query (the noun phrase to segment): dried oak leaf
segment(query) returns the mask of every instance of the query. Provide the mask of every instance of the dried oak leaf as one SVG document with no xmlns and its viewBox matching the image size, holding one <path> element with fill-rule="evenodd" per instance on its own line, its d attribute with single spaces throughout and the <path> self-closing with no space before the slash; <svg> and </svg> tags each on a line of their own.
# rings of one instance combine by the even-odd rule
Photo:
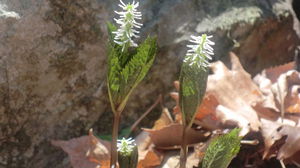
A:
<svg viewBox="0 0 300 168">
<path fill-rule="evenodd" d="M 265 146 L 264 157 L 272 155 L 269 153 L 271 148 L 275 143 L 277 141 L 285 137 L 286 137 L 285 141 L 281 147 L 280 148 L 277 154 L 277 158 L 280 160 L 285 159 L 292 157 L 298 152 L 300 151 L 300 127 L 296 126 L 287 125 L 272 121 L 264 119 L 261 119 L 262 127 L 262 134 L 264 138 Z"/>
<path fill-rule="evenodd" d="M 110 160 L 110 144 L 108 141 L 104 141 L 99 139 L 94 136 L 92 130 L 90 130 L 88 136 L 84 136 L 66 141 L 60 140 L 53 140 L 51 141 L 52 145 L 62 148 L 69 156 L 71 164 L 74 168 L 105 168 L 109 168 Z"/>
<path fill-rule="evenodd" d="M 300 72 L 293 70 L 294 62 L 292 62 L 287 64 L 272 68 L 264 70 L 262 73 L 257 75 L 254 80 L 259 86 L 265 98 L 263 102 L 263 107 L 271 109 L 278 112 L 291 113 L 300 113 Z"/>
<path fill-rule="evenodd" d="M 155 167 L 161 165 L 163 159 L 163 155 L 159 152 L 154 149 L 153 150 L 149 150 L 146 155 L 141 161 L 140 159 L 137 167 L 138 168 L 150 168 Z"/>
<path fill-rule="evenodd" d="M 161 149 L 173 149 L 177 148 L 181 145 L 182 139 L 183 127 L 181 124 L 175 123 L 167 126 L 163 128 L 157 130 L 153 129 L 144 129 L 144 131 L 148 132 L 151 139 L 156 148 Z M 187 136 L 187 143 L 190 144 L 194 144 L 203 141 L 205 141 L 207 138 L 206 134 L 202 131 L 198 131 L 193 129 L 189 129 L 186 136 Z"/>
<path fill-rule="evenodd" d="M 266 78 L 270 79 L 272 83 L 278 82 L 277 81 L 278 77 L 282 74 L 288 72 L 290 70 L 294 69 L 295 63 L 296 62 L 292 62 L 282 65 L 271 68 L 266 69 L 261 73 L 264 73 L 266 77 Z"/>
<path fill-rule="evenodd" d="M 138 168 L 151 168 L 160 165 L 163 159 L 163 154 L 156 150 L 154 148 L 150 137 L 148 132 L 142 131 L 135 139 L 135 143 L 137 144 L 138 148 L 139 157 Z"/>
<path fill-rule="evenodd" d="M 163 108 L 162 113 L 159 119 L 155 121 L 154 126 L 151 128 L 156 130 L 159 129 L 160 129 L 169 125 L 175 122 L 173 120 L 168 109 L 167 108 Z"/>
<path fill-rule="evenodd" d="M 179 150 L 175 150 L 171 151 L 167 151 L 165 154 L 165 156 L 163 162 L 158 168 L 179 168 L 180 162 L 180 155 Z M 195 168 L 199 164 L 199 160 L 200 160 L 198 156 L 192 151 L 191 150 L 188 154 L 186 165 L 186 168 Z"/>
<path fill-rule="evenodd" d="M 219 103 L 218 107 L 216 109 L 216 115 L 219 120 L 222 120 L 222 123 L 240 123 L 239 126 L 243 126 L 242 134 L 246 134 L 247 130 L 258 131 L 260 126 L 260 122 L 257 115 L 255 110 L 252 107 L 263 100 L 262 94 L 256 84 L 252 80 L 250 74 L 245 71 L 239 61 L 238 57 L 234 53 L 230 53 L 231 69 L 228 69 L 222 62 L 218 61 L 211 64 L 211 67 L 213 74 L 208 77 L 207 93 L 212 95 L 216 98 Z M 247 121 L 247 125 L 242 124 L 245 122 L 241 123 L 240 119 Z"/>
<path fill-rule="evenodd" d="M 149 134 L 150 133 L 146 131 L 142 131 L 135 139 L 135 143 L 137 144 L 139 152 L 139 157 L 138 168 L 148 168 L 155 167 L 161 165 L 164 155 L 158 151 L 154 148 L 154 145 Z M 163 108 L 163 109 L 162 113 L 160 117 L 155 123 L 152 129 L 155 130 L 161 129 L 173 123 L 175 123 L 174 122 L 167 108 Z"/>
</svg>

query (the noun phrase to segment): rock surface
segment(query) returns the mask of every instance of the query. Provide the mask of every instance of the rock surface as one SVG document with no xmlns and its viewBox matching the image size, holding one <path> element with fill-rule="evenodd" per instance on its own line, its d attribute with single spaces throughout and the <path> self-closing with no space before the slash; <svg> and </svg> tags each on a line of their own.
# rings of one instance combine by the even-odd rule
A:
<svg viewBox="0 0 300 168">
<path fill-rule="evenodd" d="M 61 168 L 70 167 L 68 160 L 62 151 L 50 145 L 49 140 L 54 139 L 68 139 L 86 134 L 88 129 L 92 127 L 98 129 L 98 133 L 109 132 L 111 115 L 105 83 L 106 73 L 106 22 L 114 17 L 113 10 L 118 10 L 115 1 L 102 0 L 0 0 L 0 168 Z M 186 51 L 186 41 L 191 34 L 202 33 L 206 32 L 214 35 L 216 53 L 215 60 L 220 59 L 226 62 L 228 51 L 232 50 L 236 52 L 247 71 L 254 74 L 266 67 L 286 62 L 293 59 L 294 49 L 300 42 L 296 33 L 299 29 L 299 23 L 296 17 L 298 11 L 294 12 L 290 3 L 283 3 L 278 0 L 243 0 L 223 0 L 219 1 L 203 0 L 145 0 L 140 2 L 143 15 L 142 39 L 148 34 L 158 35 L 159 52 L 150 73 L 134 93 L 125 111 L 124 125 L 129 125 L 153 102 L 160 92 L 165 94 L 167 106 L 172 104 L 167 94 L 172 88 L 172 82 L 177 78 L 182 58 Z"/>
</svg>

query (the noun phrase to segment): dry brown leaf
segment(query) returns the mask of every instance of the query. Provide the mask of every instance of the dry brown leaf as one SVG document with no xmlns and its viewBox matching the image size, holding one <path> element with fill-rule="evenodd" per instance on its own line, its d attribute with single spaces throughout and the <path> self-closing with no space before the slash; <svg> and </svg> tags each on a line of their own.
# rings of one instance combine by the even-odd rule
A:
<svg viewBox="0 0 300 168">
<path fill-rule="evenodd" d="M 183 126 L 181 124 L 175 123 L 167 126 L 161 129 L 156 130 L 152 129 L 144 129 L 144 131 L 148 132 L 151 138 L 151 141 L 155 144 L 156 148 L 165 149 L 171 149 L 178 148 L 182 141 Z M 189 129 L 187 133 L 187 143 L 189 144 L 193 144 L 197 143 L 201 141 L 205 141 L 207 138 L 202 131 L 197 131 L 193 129 Z"/>
<path fill-rule="evenodd" d="M 295 63 L 296 62 L 292 62 L 282 65 L 271 68 L 266 69 L 262 72 L 265 74 L 266 78 L 270 79 L 272 83 L 278 82 L 277 81 L 278 77 L 282 74 L 285 73 L 290 70 L 294 69 Z"/>
<path fill-rule="evenodd" d="M 240 133 L 241 136 L 243 136 L 247 134 L 250 130 L 250 123 L 246 117 L 232 110 L 221 105 L 219 105 L 216 110 L 217 116 L 216 116 L 227 128 L 227 126 L 232 127 L 237 126 L 242 129 Z"/>
<path fill-rule="evenodd" d="M 90 130 L 88 136 L 84 136 L 66 141 L 60 140 L 52 140 L 51 143 L 55 146 L 62 148 L 69 156 L 71 164 L 74 168 L 101 168 L 109 168 L 110 158 L 110 143 L 99 139 L 94 136 L 92 130 Z"/>
<path fill-rule="evenodd" d="M 161 115 L 159 119 L 155 121 L 154 125 L 152 129 L 156 129 L 154 130 L 160 129 L 164 127 L 173 123 L 175 122 L 173 120 L 168 109 L 167 108 L 163 108 L 162 114 Z"/>
<path fill-rule="evenodd" d="M 175 117 L 175 122 L 180 123 L 182 122 L 181 113 L 179 105 L 179 92 L 178 94 L 180 83 L 179 85 L 179 81 L 174 81 L 174 85 L 176 89 L 177 92 L 171 92 L 170 95 L 175 101 L 176 102 L 176 106 L 173 109 L 173 113 Z"/>
<path fill-rule="evenodd" d="M 286 73 L 286 78 L 285 78 L 287 85 L 287 91 L 286 89 L 287 94 L 284 101 L 285 107 L 285 111 L 288 113 L 300 113 L 300 73 L 297 71 L 291 70 Z"/>
<path fill-rule="evenodd" d="M 250 75 L 244 70 L 238 59 L 236 55 L 230 52 L 231 65 L 231 69 L 228 69 L 223 63 L 219 61 L 211 64 L 211 68 L 214 73 L 208 77 L 207 93 L 214 95 L 219 103 L 223 107 L 216 109 L 216 116 L 222 116 L 222 118 L 218 118 L 225 123 L 229 120 L 237 120 L 234 122 L 239 123 L 239 118 L 244 118 L 248 121 L 250 130 L 257 131 L 259 130 L 260 124 L 256 111 L 251 107 L 263 100 L 262 94 L 259 89 L 252 80 Z M 228 110 L 232 112 L 230 115 L 223 115 L 228 114 Z M 227 118 L 223 117 L 227 116 Z"/>
<path fill-rule="evenodd" d="M 167 151 L 165 154 L 163 162 L 158 168 L 179 168 L 180 162 L 180 155 L 178 150 L 176 151 Z M 199 157 L 192 151 L 188 153 L 187 161 L 186 166 L 186 168 L 192 168 L 197 167 L 199 162 Z"/>
<path fill-rule="evenodd" d="M 216 107 L 217 107 L 219 103 L 215 96 L 211 94 L 207 93 L 204 97 L 199 109 L 195 117 L 195 119 L 200 120 L 206 117 L 206 116 L 210 116 L 213 120 L 216 120 L 215 115 Z"/>
<path fill-rule="evenodd" d="M 157 151 L 153 148 L 154 145 L 152 144 L 151 139 L 148 132 L 142 131 L 135 139 L 135 143 L 136 143 L 138 147 L 139 159 L 138 168 L 151 168 L 157 166 L 161 164 L 163 158 L 163 154 Z"/>
<path fill-rule="evenodd" d="M 148 132 L 142 131 L 137 137 L 136 135 L 135 142 L 136 143 L 138 147 L 139 159 L 140 160 L 144 159 L 149 149 L 151 149 L 153 145 L 152 144 L 151 139 Z"/>
<path fill-rule="evenodd" d="M 261 119 L 262 127 L 262 136 L 263 134 L 266 150 L 265 148 L 264 157 L 268 155 L 270 155 L 269 152 L 271 148 L 274 144 L 277 141 L 285 137 L 286 135 L 286 140 L 280 148 L 278 152 L 277 157 L 279 160 L 288 158 L 293 157 L 293 155 L 300 151 L 300 127 L 282 124 L 277 122 Z"/>
<path fill-rule="evenodd" d="M 294 62 L 288 64 L 264 70 L 262 73 L 257 75 L 253 80 L 258 84 L 264 95 L 265 99 L 261 106 L 272 109 L 277 112 L 282 112 L 282 116 L 285 113 L 300 113 L 300 72 L 293 70 Z"/>
<path fill-rule="evenodd" d="M 259 74 L 255 76 L 253 80 L 259 87 L 262 93 L 264 98 L 262 102 L 260 104 L 256 104 L 256 108 L 259 110 L 259 114 L 260 116 L 260 112 L 263 116 L 264 114 L 265 109 L 269 109 L 280 112 L 279 111 L 278 107 L 276 104 L 275 100 L 275 96 L 272 91 L 272 84 L 271 80 L 266 77 L 265 72 L 264 70 L 262 73 L 263 74 Z"/>
<path fill-rule="evenodd" d="M 161 165 L 161 163 L 163 159 L 163 155 L 157 151 L 153 149 L 154 150 L 149 150 L 144 158 L 145 159 L 140 160 L 137 167 L 140 168 L 151 168 Z"/>
</svg>

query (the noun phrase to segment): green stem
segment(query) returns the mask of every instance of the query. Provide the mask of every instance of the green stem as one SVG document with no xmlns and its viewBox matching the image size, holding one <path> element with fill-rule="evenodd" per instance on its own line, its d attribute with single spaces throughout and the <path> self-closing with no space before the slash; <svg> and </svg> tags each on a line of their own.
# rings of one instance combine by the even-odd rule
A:
<svg viewBox="0 0 300 168">
<path fill-rule="evenodd" d="M 190 127 L 188 127 L 185 125 L 183 125 L 183 131 L 182 140 L 180 154 L 180 168 L 186 168 L 187 157 L 188 149 L 187 144 L 187 140 L 186 135 L 189 128 Z"/>
<path fill-rule="evenodd" d="M 112 134 L 111 151 L 111 157 L 110 168 L 116 168 L 117 161 L 118 159 L 117 144 L 118 134 L 120 119 L 120 114 L 122 113 L 117 112 L 115 113 L 114 113 L 113 130 Z"/>
</svg>

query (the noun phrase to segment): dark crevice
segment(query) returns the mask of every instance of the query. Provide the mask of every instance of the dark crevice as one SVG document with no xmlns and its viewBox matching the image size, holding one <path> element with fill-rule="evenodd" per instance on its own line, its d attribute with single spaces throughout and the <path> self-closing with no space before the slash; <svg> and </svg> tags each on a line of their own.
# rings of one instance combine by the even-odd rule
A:
<svg viewBox="0 0 300 168">
<path fill-rule="evenodd" d="M 293 0 L 292 5 L 292 7 L 299 21 L 300 21 L 300 0 Z"/>
</svg>

